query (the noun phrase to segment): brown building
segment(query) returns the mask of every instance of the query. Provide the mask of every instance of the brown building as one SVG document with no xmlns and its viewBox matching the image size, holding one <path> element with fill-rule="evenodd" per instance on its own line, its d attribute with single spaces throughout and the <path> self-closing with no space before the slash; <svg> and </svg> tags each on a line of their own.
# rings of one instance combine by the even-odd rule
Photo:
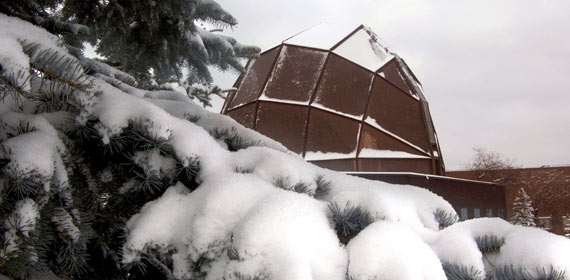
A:
<svg viewBox="0 0 570 280">
<path fill-rule="evenodd" d="M 403 60 L 388 49 L 372 31 L 364 26 L 350 27 L 331 25 L 319 25 L 285 40 L 277 46 L 261 53 L 260 57 L 248 63 L 246 73 L 240 77 L 236 83 L 237 91 L 229 95 L 222 111 L 244 125 L 281 142 L 291 150 L 300 154 L 307 160 L 323 167 L 346 171 L 358 171 L 413 172 L 443 175 L 445 170 L 435 130 L 429 111 L 428 103 L 423 93 L 421 84 Z"/>
<path fill-rule="evenodd" d="M 557 234 L 565 235 L 570 237 L 570 166 L 565 166 L 551 167 L 547 166 L 538 168 L 518 168 L 502 170 L 493 170 L 493 173 L 478 170 L 458 171 L 450 171 L 445 174 L 454 177 L 474 180 L 493 181 L 501 181 L 506 187 L 506 192 L 507 218 L 512 217 L 512 205 L 519 189 L 523 187 L 532 200 L 537 224 L 545 229 Z"/>
<path fill-rule="evenodd" d="M 505 186 L 489 182 L 484 182 L 473 180 L 434 175 L 402 172 L 404 173 L 370 172 L 348 172 L 349 175 L 353 175 L 373 180 L 377 180 L 395 184 L 399 184 L 412 185 L 428 189 L 446 199 L 452 205 L 459 216 L 460 220 L 464 220 L 482 217 L 500 217 L 505 219 L 507 210 L 506 205 Z"/>
<path fill-rule="evenodd" d="M 496 184 L 445 177 L 445 168 L 436 133 L 421 84 L 404 61 L 387 47 L 371 30 L 363 26 L 353 27 L 330 25 L 319 25 L 287 39 L 248 62 L 246 73 L 242 74 L 235 83 L 236 91 L 229 95 L 221 111 L 240 123 L 280 142 L 309 161 L 322 167 L 372 179 L 398 184 L 409 184 L 427 188 L 447 199 L 463 219 L 488 216 L 505 216 L 505 187 Z"/>
</svg>

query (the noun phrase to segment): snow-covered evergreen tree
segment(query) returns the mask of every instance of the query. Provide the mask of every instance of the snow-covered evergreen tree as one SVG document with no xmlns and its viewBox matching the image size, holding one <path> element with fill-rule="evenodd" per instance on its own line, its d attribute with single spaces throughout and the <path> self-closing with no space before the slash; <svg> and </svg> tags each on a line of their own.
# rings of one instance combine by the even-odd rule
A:
<svg viewBox="0 0 570 280">
<path fill-rule="evenodd" d="M 124 52 L 137 51 L 126 38 L 117 38 L 117 54 L 102 52 L 114 61 L 98 61 L 83 57 L 79 51 L 82 34 L 103 38 L 117 35 L 105 30 L 105 23 L 136 29 L 162 19 L 170 27 L 176 20 L 161 16 L 176 8 L 179 1 L 39 1 L 0 1 L 0 209 L 0 278 L 29 279 L 378 279 L 561 279 L 569 279 L 570 240 L 535 229 L 513 226 L 499 219 L 484 218 L 458 223 L 457 215 L 449 203 L 427 190 L 409 186 L 397 186 L 344 175 L 309 164 L 280 144 L 240 125 L 227 117 L 207 112 L 184 95 L 174 91 L 141 89 L 142 72 L 147 55 L 155 55 L 148 66 L 156 75 L 169 52 L 143 53 L 144 60 L 125 62 Z M 204 0 L 183 1 L 191 7 L 179 11 L 200 14 L 201 6 L 219 9 L 216 3 Z M 204 39 L 208 63 L 215 56 Z M 199 33 L 201 38 L 218 35 Z M 115 15 L 125 22 L 115 22 Z"/>
<path fill-rule="evenodd" d="M 222 70 L 244 70 L 239 58 L 256 56 L 261 51 L 257 47 L 242 45 L 234 39 L 214 32 L 237 24 L 236 19 L 213 0 L 186 0 L 140 1 L 121 0 L 107 1 L 59 0 L 24 0 L 20 1 L 1 1 L 0 6 L 1 13 L 18 17 L 38 25 L 63 38 L 67 51 L 80 58 L 85 41 L 97 46 L 97 52 L 105 58 L 104 62 L 127 73 L 140 88 L 155 89 L 159 87 L 168 87 L 168 83 L 174 82 L 184 87 L 191 98 L 196 98 L 205 105 L 209 105 L 210 93 L 220 94 L 220 89 L 211 85 L 212 79 L 208 67 L 215 67 Z M 91 71 L 101 71 L 97 62 L 82 59 L 83 64 Z M 212 26 L 211 30 L 206 30 L 205 26 Z"/>
<path fill-rule="evenodd" d="M 513 215 L 511 218 L 511 223 L 515 225 L 521 225 L 529 227 L 536 227 L 535 221 L 534 210 L 530 196 L 528 196 L 524 190 L 524 188 L 520 188 L 517 194 L 517 196 L 514 200 L 513 205 Z"/>
</svg>

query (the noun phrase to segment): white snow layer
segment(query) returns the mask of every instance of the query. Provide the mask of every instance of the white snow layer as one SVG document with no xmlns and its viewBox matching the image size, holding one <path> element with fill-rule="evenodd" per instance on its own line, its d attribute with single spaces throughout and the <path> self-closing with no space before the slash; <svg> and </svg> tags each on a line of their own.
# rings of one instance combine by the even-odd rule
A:
<svg viewBox="0 0 570 280">
<path fill-rule="evenodd" d="M 126 125 L 124 119 L 135 118 L 143 113 L 152 116 L 154 125 L 172 137 L 175 151 L 183 156 L 196 156 L 204 163 L 199 176 L 202 185 L 191 193 L 180 183 L 166 191 L 161 198 L 149 203 L 127 223 L 130 234 L 124 246 L 124 263 L 134 261 L 150 248 L 165 252 L 173 252 L 173 271 L 176 277 L 187 279 L 195 277 L 195 271 L 207 275 L 205 279 L 233 279 L 241 277 L 266 277 L 272 279 L 345 279 L 347 270 L 353 279 L 445 279 L 441 263 L 446 262 L 488 273 L 483 259 L 491 256 L 482 254 L 476 244 L 477 231 L 487 230 L 506 240 L 495 260 L 499 263 L 518 266 L 563 269 L 569 269 L 563 261 L 570 258 L 570 251 L 565 249 L 570 241 L 556 238 L 543 231 L 528 231 L 503 223 L 513 237 L 504 231 L 492 231 L 500 228 L 494 220 L 481 219 L 478 227 L 470 226 L 473 221 L 463 222 L 441 231 L 435 212 L 442 211 L 451 216 L 457 215 L 450 204 L 428 190 L 411 186 L 394 185 L 345 175 L 311 165 L 293 153 L 226 118 L 205 111 L 189 102 L 152 98 L 142 99 L 127 95 L 117 90 L 105 90 L 102 99 L 114 104 L 129 103 L 122 113 L 112 109 L 101 111 L 109 125 L 119 127 Z M 345 247 L 340 244 L 330 220 L 329 203 L 346 207 L 357 206 L 369 213 L 376 222 L 368 226 Z M 217 127 L 234 127 L 239 134 L 269 143 L 264 147 L 251 147 L 230 153 L 204 130 Z M 530 233 L 534 240 L 546 240 L 553 243 L 543 255 L 523 261 L 514 255 L 517 247 L 525 251 L 529 246 L 516 239 L 528 239 Z M 318 192 L 316 181 L 319 176 L 330 182 L 328 192 L 317 200 L 311 196 Z M 188 114 L 200 116 L 196 124 L 178 118 Z M 305 193 L 296 193 L 291 190 L 295 184 L 305 185 Z M 285 187 L 277 188 L 274 183 L 279 179 Z M 200 259 L 201 267 L 195 267 Z"/>
<path fill-rule="evenodd" d="M 375 72 L 394 57 L 389 53 L 385 47 L 381 45 L 363 29 L 361 29 L 354 34 L 336 48 L 333 52 L 358 64 L 371 71 Z"/>
<path fill-rule="evenodd" d="M 206 274 L 206 279 L 233 279 L 241 277 L 266 277 L 272 279 L 344 279 L 347 270 L 354 279 L 380 279 L 384 277 L 395 279 L 442 279 L 442 263 L 451 263 L 486 273 L 493 273 L 483 260 L 491 257 L 481 253 L 476 244 L 476 230 L 486 229 L 506 241 L 495 259 L 496 263 L 525 267 L 530 269 L 541 268 L 569 269 L 564 261 L 570 258 L 569 241 L 555 238 L 542 231 L 528 231 L 505 224 L 506 231 L 491 231 L 499 227 L 495 221 L 482 219 L 477 228 L 466 221 L 441 231 L 435 212 L 442 211 L 451 216 L 457 215 L 449 203 L 426 189 L 410 186 L 394 185 L 345 175 L 311 165 L 279 144 L 239 125 L 226 117 L 208 112 L 187 100 L 172 99 L 165 93 L 154 96 L 145 93 L 146 98 L 133 96 L 107 84 L 101 79 L 93 82 L 102 93 L 95 112 L 102 121 L 101 134 L 110 136 L 127 126 L 129 120 L 151 116 L 150 131 L 169 138 L 178 158 L 199 158 L 201 163 L 199 178 L 202 185 L 192 193 L 180 183 L 168 189 L 160 198 L 148 204 L 128 222 L 129 235 L 123 249 L 123 262 L 128 263 L 138 259 L 150 249 L 174 253 L 172 270 L 175 276 L 186 280 L 197 277 L 194 273 Z M 344 247 L 340 243 L 330 219 L 329 203 L 345 207 L 356 206 L 369 213 L 376 222 L 366 228 Z M 238 135 L 263 142 L 265 147 L 251 147 L 231 153 L 205 130 L 232 128 Z M 530 246 L 516 239 L 528 239 L 529 234 L 535 240 L 545 240 L 553 243 L 544 253 L 524 260 L 514 256 Z M 134 155 L 141 163 L 149 157 L 147 172 L 162 172 L 171 168 L 172 163 L 151 152 Z M 318 192 L 317 180 L 319 176 L 330 182 L 327 193 L 316 199 L 312 196 Z M 299 183 L 305 187 L 304 193 L 296 193 L 291 190 Z M 188 114 L 197 117 L 195 123 L 184 119 Z M 275 186 L 276 180 L 281 180 L 283 190 Z"/>
<path fill-rule="evenodd" d="M 400 151 L 386 150 L 380 150 L 364 148 L 360 151 L 359 158 L 430 158 L 428 157 L 409 153 Z"/>
<path fill-rule="evenodd" d="M 355 25 L 319 24 L 302 32 L 283 42 L 287 44 L 313 48 L 327 50 L 340 43 L 333 51 L 335 53 L 371 71 L 375 72 L 393 58 L 394 56 L 382 42 L 380 42 L 378 37 L 365 27 L 359 30 L 343 41 L 348 36 L 358 27 Z"/>
<path fill-rule="evenodd" d="M 564 272 L 570 271 L 570 241 L 566 238 L 545 231 L 541 229 L 513 225 L 499 218 L 480 218 L 465 221 L 451 226 L 430 236 L 426 235 L 424 239 L 432 248 L 443 263 L 450 263 L 463 266 L 468 269 L 472 268 L 478 270 L 484 279 L 496 279 L 496 275 L 502 269 L 522 269 L 534 279 L 540 279 L 539 275 L 553 271 Z M 484 244 L 483 240 L 500 240 L 500 248 L 495 252 L 485 253 L 478 250 L 478 242 Z M 569 279 L 567 275 L 563 279 Z"/>
<path fill-rule="evenodd" d="M 56 183 L 61 186 L 68 184 L 67 171 L 64 165 L 62 157 L 66 150 L 65 146 L 52 125 L 44 118 L 38 115 L 26 115 L 19 113 L 9 112 L 0 115 L 0 135 L 1 145 L 4 151 L 9 154 L 11 160 L 5 168 L 13 174 L 18 174 L 23 177 L 28 177 L 35 175 L 45 178 L 54 178 Z M 7 134 L 15 132 L 10 130 L 17 127 L 28 127 L 30 131 L 7 139 Z M 46 184 L 44 184 L 44 190 L 49 191 L 51 180 L 46 180 Z"/>
<path fill-rule="evenodd" d="M 246 279 L 256 277 L 274 279 L 346 279 L 346 272 L 353 279 L 445 279 L 441 270 L 450 264 L 491 276 L 506 267 L 524 268 L 533 276 L 543 270 L 570 271 L 570 240 L 540 230 L 511 225 L 499 219 L 476 219 L 458 223 L 442 230 L 437 213 L 457 216 L 450 204 L 430 191 L 412 186 L 396 185 L 345 175 L 312 165 L 274 141 L 242 126 L 225 116 L 210 113 L 179 94 L 164 92 L 154 94 L 134 88 L 103 74 L 91 78 L 92 92 L 101 91 L 98 95 L 79 96 L 79 101 L 89 105 L 84 116 L 99 119 L 98 131 L 105 143 L 128 126 L 129 122 L 140 121 L 148 134 L 168 138 L 177 159 L 188 165 L 192 159 L 200 159 L 199 186 L 193 193 L 181 183 L 171 187 L 159 198 L 147 204 L 127 222 L 128 234 L 122 252 L 125 265 L 156 251 L 172 254 L 172 270 L 175 277 L 182 279 L 213 279 Z M 7 106 L 2 108 L 0 138 L 1 144 L 12 160 L 5 169 L 17 172 L 33 172 L 59 180 L 64 186 L 67 178 L 61 157 L 66 148 L 54 127 L 65 119 L 65 114 L 35 116 L 8 112 Z M 342 207 L 358 207 L 369 214 L 373 221 L 344 246 L 339 242 L 329 206 L 333 204 Z M 34 229 L 38 206 L 31 200 L 17 202 L 15 211 L 4 226 L 7 230 L 4 237 L 8 245 L 0 254 L 6 254 L 17 249 L 19 234 L 25 235 Z M 160 174 L 172 172 L 174 160 L 154 150 L 134 154 L 134 161 L 148 173 Z M 227 146 L 211 136 L 209 131 L 225 129 L 258 145 L 233 152 L 227 150 Z M 72 215 L 62 210 L 54 219 L 62 233 L 78 238 Z M 47 39 L 45 44 L 56 42 L 39 28 L 23 31 L 19 26 L 18 33 Z M 20 51 L 14 43 L 15 35 L 2 29 L 2 47 Z M 28 123 L 35 128 L 15 136 L 9 128 Z M 0 15 L 0 27 L 19 20 Z M 478 244 L 497 244 L 496 250 L 479 249 Z M 491 241 L 481 243 L 485 236 Z"/>
<path fill-rule="evenodd" d="M 348 268 L 348 274 L 350 278 L 356 280 L 379 279 L 437 279 L 446 280 L 445 274 L 438 258 L 430 247 L 410 229 L 398 223 L 383 221 L 379 221 L 368 226 L 360 234 L 350 241 L 346 248 L 348 252 L 350 260 Z"/>
<path fill-rule="evenodd" d="M 308 47 L 326 50 L 330 50 L 335 45 L 347 36 L 359 26 L 353 25 L 327 24 L 321 23 L 296 35 L 291 38 L 284 41 L 283 43 L 293 45 Z"/>
<path fill-rule="evenodd" d="M 307 151 L 304 158 L 308 161 L 323 160 L 344 159 L 348 159 L 353 158 L 353 160 L 356 156 L 356 149 L 349 153 L 324 152 L 318 151 L 315 152 L 311 151 Z"/>
</svg>

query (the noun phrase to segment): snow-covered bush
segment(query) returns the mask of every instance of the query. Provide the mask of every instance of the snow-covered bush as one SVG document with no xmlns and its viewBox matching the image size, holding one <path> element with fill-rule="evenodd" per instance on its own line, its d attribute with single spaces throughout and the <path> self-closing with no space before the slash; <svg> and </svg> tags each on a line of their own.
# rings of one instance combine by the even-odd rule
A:
<svg viewBox="0 0 570 280">
<path fill-rule="evenodd" d="M 450 204 L 427 190 L 411 186 L 400 186 L 348 176 L 314 166 L 276 142 L 242 126 L 227 117 L 207 112 L 184 95 L 173 91 L 148 91 L 136 87 L 135 78 L 119 70 L 68 51 L 59 37 L 20 19 L 0 14 L 0 98 L 0 229 L 0 275 L 23 279 L 53 277 L 103 279 L 446 279 L 570 279 L 564 272 L 570 271 L 570 240 L 537 229 L 513 226 L 499 219 L 480 219 L 457 223 L 457 216 Z"/>
</svg>

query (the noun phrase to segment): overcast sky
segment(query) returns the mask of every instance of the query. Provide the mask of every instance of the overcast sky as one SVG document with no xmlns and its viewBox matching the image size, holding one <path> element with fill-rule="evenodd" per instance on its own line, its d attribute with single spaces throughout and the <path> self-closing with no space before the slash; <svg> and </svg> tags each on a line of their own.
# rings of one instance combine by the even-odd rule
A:
<svg viewBox="0 0 570 280">
<path fill-rule="evenodd" d="M 472 158 L 474 145 L 496 151 L 526 167 L 570 164 L 570 1 L 528 1 L 524 0 L 502 1 L 446 1 L 360 0 L 354 1 L 318 0 L 259 1 L 251 0 L 218 0 L 222 7 L 236 17 L 239 23 L 229 34 L 245 44 L 257 45 L 264 50 L 299 32 L 322 22 L 356 24 L 363 24 L 372 28 L 389 47 L 406 61 L 423 85 L 438 135 L 447 170 L 459 169 Z M 214 76 L 222 86 L 231 86 L 236 75 L 224 74 Z"/>
</svg>

